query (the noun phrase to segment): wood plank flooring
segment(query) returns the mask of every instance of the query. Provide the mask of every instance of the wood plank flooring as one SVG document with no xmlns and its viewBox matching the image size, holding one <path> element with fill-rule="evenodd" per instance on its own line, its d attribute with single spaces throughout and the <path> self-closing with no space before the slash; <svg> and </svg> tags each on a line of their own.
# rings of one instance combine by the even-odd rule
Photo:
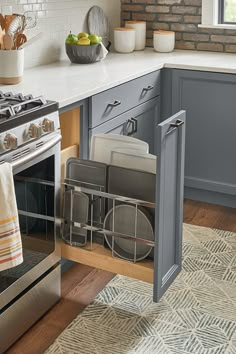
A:
<svg viewBox="0 0 236 354">
<path fill-rule="evenodd" d="M 86 266 L 80 264 L 76 264 L 62 275 L 62 297 L 60 301 L 19 340 L 5 353 L 10 354 L 42 354 L 53 342 L 68 325 L 94 298 L 112 278 L 114 274 L 104 271 L 99 270 Z M 229 231 L 236 232 L 236 209 L 227 208 L 209 204 L 186 200 L 184 206 L 184 222 L 191 224 L 216 228 Z"/>
</svg>

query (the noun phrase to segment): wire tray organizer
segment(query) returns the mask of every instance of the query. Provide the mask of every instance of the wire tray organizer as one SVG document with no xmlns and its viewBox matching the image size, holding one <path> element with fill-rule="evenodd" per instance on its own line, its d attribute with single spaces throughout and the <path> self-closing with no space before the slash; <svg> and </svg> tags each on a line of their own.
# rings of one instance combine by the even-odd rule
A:
<svg viewBox="0 0 236 354">
<path fill-rule="evenodd" d="M 113 194 L 104 191 L 104 185 L 89 183 L 68 178 L 66 178 L 63 185 L 64 191 L 62 229 L 62 238 L 68 245 L 79 247 L 83 247 L 92 252 L 99 244 L 106 248 L 110 249 L 113 257 L 118 257 L 133 262 L 141 260 L 151 255 L 155 246 L 154 233 L 154 223 L 153 216 L 155 208 L 155 203 Z"/>
</svg>

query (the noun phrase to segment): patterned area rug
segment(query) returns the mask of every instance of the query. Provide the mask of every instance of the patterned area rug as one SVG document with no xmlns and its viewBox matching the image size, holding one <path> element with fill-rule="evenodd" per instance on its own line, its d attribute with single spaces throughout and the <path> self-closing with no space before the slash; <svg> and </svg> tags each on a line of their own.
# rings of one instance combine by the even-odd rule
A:
<svg viewBox="0 0 236 354">
<path fill-rule="evenodd" d="M 223 354 L 236 354 L 236 234 L 229 232 L 184 224 L 183 270 L 171 287 L 166 293 L 158 304 L 152 302 L 152 285 L 122 276 L 116 276 L 95 299 L 67 328 L 57 339 L 45 353 L 50 354 L 68 353 L 95 354 Z"/>
</svg>

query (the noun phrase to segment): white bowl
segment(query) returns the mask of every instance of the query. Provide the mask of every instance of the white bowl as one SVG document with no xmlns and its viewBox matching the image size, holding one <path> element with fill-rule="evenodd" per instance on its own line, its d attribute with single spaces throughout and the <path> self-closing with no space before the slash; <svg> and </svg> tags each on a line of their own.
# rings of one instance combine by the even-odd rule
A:
<svg viewBox="0 0 236 354">
<path fill-rule="evenodd" d="M 101 162 L 108 164 L 112 163 L 111 162 L 111 152 L 115 149 L 121 148 L 128 149 L 132 149 L 140 151 L 147 153 L 149 152 L 149 145 L 145 142 L 138 139 L 132 137 L 115 134 L 98 134 L 92 136 L 90 150 L 90 160 Z"/>
<path fill-rule="evenodd" d="M 114 165 L 127 168 L 140 170 L 143 171 L 152 173 L 156 174 L 156 156 L 142 151 L 138 151 L 133 149 L 115 149 L 111 151 L 111 165 Z"/>
</svg>

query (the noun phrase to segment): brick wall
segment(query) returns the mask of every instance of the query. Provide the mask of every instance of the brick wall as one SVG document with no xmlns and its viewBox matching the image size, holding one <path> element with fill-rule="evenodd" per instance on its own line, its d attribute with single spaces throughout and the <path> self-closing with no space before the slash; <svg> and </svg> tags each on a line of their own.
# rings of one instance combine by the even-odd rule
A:
<svg viewBox="0 0 236 354">
<path fill-rule="evenodd" d="M 121 0 L 121 21 L 123 26 L 125 20 L 143 20 L 147 21 L 147 46 L 153 46 L 153 30 L 159 29 L 176 31 L 176 43 L 175 47 L 179 49 L 200 50 L 223 52 L 231 52 L 236 53 L 236 30 L 198 28 L 198 26 L 201 22 L 201 6 L 202 0 Z"/>
</svg>

